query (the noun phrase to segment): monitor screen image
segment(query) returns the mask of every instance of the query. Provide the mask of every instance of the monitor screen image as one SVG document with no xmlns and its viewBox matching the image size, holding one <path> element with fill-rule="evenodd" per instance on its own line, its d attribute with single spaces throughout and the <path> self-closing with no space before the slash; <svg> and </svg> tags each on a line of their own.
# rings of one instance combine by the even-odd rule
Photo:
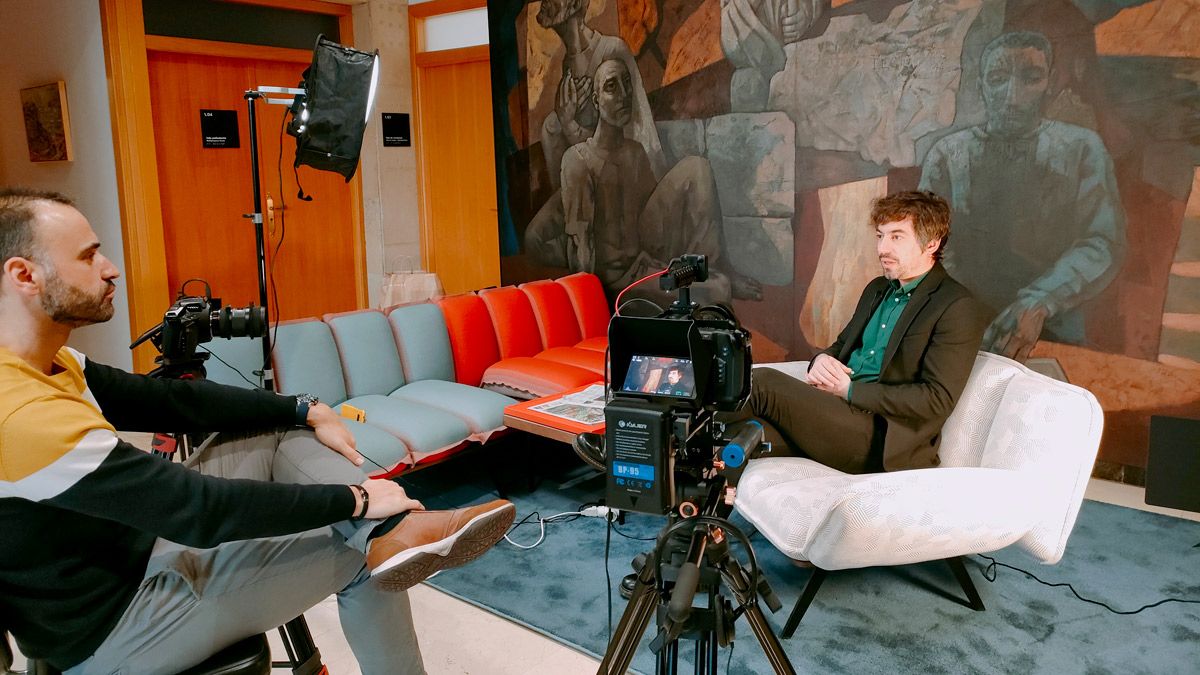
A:
<svg viewBox="0 0 1200 675">
<path fill-rule="evenodd" d="M 695 397 L 695 378 L 692 360 L 684 358 L 640 355 L 633 355 L 622 388 L 625 392 L 650 394 L 686 398 Z"/>
</svg>

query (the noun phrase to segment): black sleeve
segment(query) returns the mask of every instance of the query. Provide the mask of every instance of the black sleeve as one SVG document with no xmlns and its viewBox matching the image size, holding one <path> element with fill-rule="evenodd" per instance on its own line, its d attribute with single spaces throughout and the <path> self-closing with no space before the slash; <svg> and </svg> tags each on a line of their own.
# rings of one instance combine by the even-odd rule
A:
<svg viewBox="0 0 1200 675">
<path fill-rule="evenodd" d="M 49 499 L 44 503 L 121 523 L 186 546 L 209 548 L 228 541 L 292 534 L 326 526 L 352 516 L 355 505 L 354 493 L 345 485 L 298 485 L 205 476 L 182 465 L 149 455 L 119 440 L 116 445 L 95 468 L 89 471 L 63 492 Z"/>
<path fill-rule="evenodd" d="M 292 396 L 282 396 L 262 390 L 249 390 L 201 380 L 158 379 L 130 373 L 89 360 L 86 363 L 84 373 L 87 384 L 106 419 L 118 430 L 164 432 L 254 431 L 293 426 L 296 414 L 296 399 Z"/>
</svg>

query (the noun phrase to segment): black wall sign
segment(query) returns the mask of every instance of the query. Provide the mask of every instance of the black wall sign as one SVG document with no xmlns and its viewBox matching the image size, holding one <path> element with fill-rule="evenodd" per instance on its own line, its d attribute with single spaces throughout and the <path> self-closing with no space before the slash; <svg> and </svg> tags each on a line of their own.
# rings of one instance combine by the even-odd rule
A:
<svg viewBox="0 0 1200 675">
<path fill-rule="evenodd" d="M 237 110 L 215 110 L 201 109 L 200 114 L 202 138 L 202 148 L 240 148 Z"/>
<path fill-rule="evenodd" d="M 406 113 L 382 113 L 382 123 L 383 143 L 384 147 L 406 147 L 411 146 L 410 115 Z"/>
</svg>

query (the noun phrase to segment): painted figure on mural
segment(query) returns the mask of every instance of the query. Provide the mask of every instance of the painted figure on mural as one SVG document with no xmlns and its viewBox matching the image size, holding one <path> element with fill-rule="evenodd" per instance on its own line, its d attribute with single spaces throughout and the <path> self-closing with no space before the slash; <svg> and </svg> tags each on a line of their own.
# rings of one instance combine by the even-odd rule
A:
<svg viewBox="0 0 1200 675">
<path fill-rule="evenodd" d="M 603 61 L 614 59 L 622 61 L 630 72 L 633 86 L 631 123 L 626 128 L 625 135 L 641 144 L 649 157 L 656 176 L 665 174 L 665 161 L 645 90 L 634 58 L 627 44 L 620 37 L 604 35 L 585 24 L 588 0 L 542 0 L 536 18 L 540 26 L 553 30 L 562 41 L 565 48 L 561 79 L 556 85 L 555 106 L 542 123 L 541 130 L 542 148 L 552 184 L 559 187 L 561 159 L 567 148 L 590 137 L 596 128 L 597 114 L 592 99 L 593 88 L 592 75 Z"/>
<path fill-rule="evenodd" d="M 771 77 L 785 67 L 784 45 L 798 41 L 829 6 L 829 0 L 721 0 L 721 47 L 735 69 L 730 82 L 731 107 L 734 112 L 754 112 L 767 110 Z"/>
<path fill-rule="evenodd" d="M 925 159 L 920 186 L 947 197 L 953 210 L 955 229 L 947 251 L 946 268 L 996 314 L 982 341 L 984 350 L 1024 360 L 1041 335 L 1059 342 L 1087 344 L 1081 304 L 1104 290 L 1119 271 L 1126 249 L 1125 219 L 1110 157 L 1101 138 L 1090 129 L 1044 118 L 1041 111 L 1048 91 L 1053 52 L 1045 36 L 1031 32 L 1013 32 L 1000 35 L 985 47 L 981 60 L 983 97 L 988 120 L 982 125 L 958 131 L 936 142 Z"/>
<path fill-rule="evenodd" d="M 604 61 L 595 72 L 593 100 L 599 116 L 595 135 L 567 150 L 562 163 L 562 196 L 565 215 L 564 239 L 567 268 L 596 273 L 606 288 L 618 290 L 648 274 L 665 268 L 671 257 L 687 252 L 708 255 L 710 266 L 710 280 L 693 286 L 698 301 L 714 302 L 730 300 L 731 290 L 728 276 L 721 271 L 720 225 L 721 215 L 712 169 L 703 157 L 684 157 L 657 183 L 645 148 L 625 135 L 625 129 L 632 123 L 634 90 L 632 75 L 622 59 Z"/>
<path fill-rule="evenodd" d="M 593 99 L 593 76 L 599 64 L 610 59 L 621 60 L 630 73 L 633 88 L 630 123 L 626 126 L 625 134 L 640 145 L 646 153 L 655 179 L 665 174 L 665 161 L 645 90 L 634 57 L 622 38 L 603 34 L 584 24 L 588 0 L 542 0 L 536 18 L 540 26 L 553 30 L 564 43 L 562 76 L 555 88 L 555 107 L 541 123 L 541 146 L 551 183 L 555 190 L 531 220 L 525 232 L 525 251 L 541 264 L 568 268 L 563 239 L 564 218 L 561 188 L 561 165 L 564 153 L 570 147 L 585 140 L 595 132 L 598 117 Z"/>
</svg>

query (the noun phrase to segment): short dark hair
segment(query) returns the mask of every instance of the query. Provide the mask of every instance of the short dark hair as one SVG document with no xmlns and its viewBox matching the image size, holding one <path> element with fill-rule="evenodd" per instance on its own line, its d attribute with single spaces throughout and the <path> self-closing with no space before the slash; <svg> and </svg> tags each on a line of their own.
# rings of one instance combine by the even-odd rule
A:
<svg viewBox="0 0 1200 675">
<path fill-rule="evenodd" d="M 915 232 L 923 246 L 936 239 L 940 239 L 940 245 L 934 253 L 934 259 L 940 261 L 950 235 L 950 223 L 951 217 L 949 205 L 943 198 L 930 191 L 906 191 L 891 194 L 877 199 L 872 203 L 871 216 L 872 227 L 911 218 Z"/>
<path fill-rule="evenodd" d="M 74 207 L 74 201 L 57 192 L 16 187 L 11 188 L 0 188 L 0 265 L 14 257 L 31 258 L 37 253 L 33 225 L 36 215 L 34 208 L 35 202 L 46 201 Z"/>
<path fill-rule="evenodd" d="M 1001 48 L 1017 49 L 1032 48 L 1042 52 L 1045 56 L 1048 69 L 1053 64 L 1053 53 L 1051 45 L 1048 39 L 1040 33 L 1029 31 L 1015 31 L 1002 34 L 992 40 L 985 46 L 980 58 L 980 65 L 981 71 L 986 65 L 987 59 L 994 50 Z"/>
</svg>

